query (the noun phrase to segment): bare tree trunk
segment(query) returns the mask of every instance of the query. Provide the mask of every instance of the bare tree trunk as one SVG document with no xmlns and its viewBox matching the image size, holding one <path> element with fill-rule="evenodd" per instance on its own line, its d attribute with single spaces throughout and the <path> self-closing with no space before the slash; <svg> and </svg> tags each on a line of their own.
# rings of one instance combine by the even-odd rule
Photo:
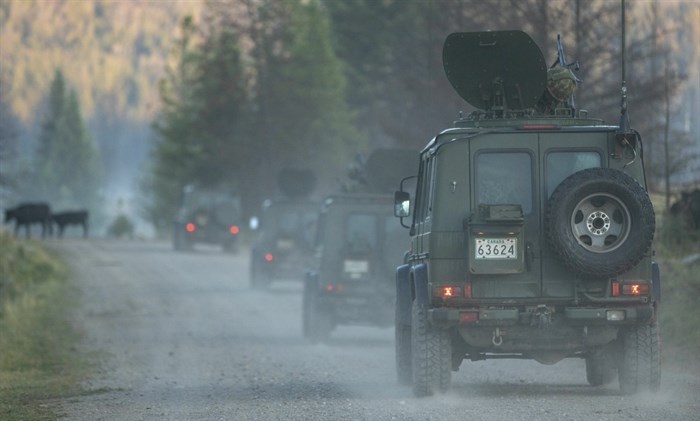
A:
<svg viewBox="0 0 700 421">
<path fill-rule="evenodd" d="M 669 80 L 670 76 L 669 73 L 670 59 L 668 49 L 665 55 L 664 86 L 665 117 L 664 128 L 664 168 L 665 190 L 665 208 L 667 212 L 670 208 L 670 168 L 669 145 L 670 115 L 670 93 Z"/>
</svg>

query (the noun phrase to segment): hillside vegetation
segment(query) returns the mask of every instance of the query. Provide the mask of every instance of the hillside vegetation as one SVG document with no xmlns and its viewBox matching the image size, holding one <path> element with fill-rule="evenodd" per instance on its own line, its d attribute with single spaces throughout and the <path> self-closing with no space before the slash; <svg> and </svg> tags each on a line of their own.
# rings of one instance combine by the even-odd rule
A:
<svg viewBox="0 0 700 421">
<path fill-rule="evenodd" d="M 0 57 L 3 82 L 10 85 L 12 109 L 23 122 L 32 124 L 37 116 L 37 107 L 48 93 L 50 83 L 57 68 L 62 69 L 70 85 L 77 88 L 79 102 L 85 114 L 90 117 L 101 111 L 108 111 L 120 116 L 146 119 L 154 113 L 157 100 L 157 84 L 163 73 L 167 56 L 177 31 L 179 20 L 186 14 L 197 13 L 204 3 L 199 1 L 171 0 L 167 2 L 142 0 L 126 1 L 94 0 L 90 1 L 0 0 Z"/>
</svg>

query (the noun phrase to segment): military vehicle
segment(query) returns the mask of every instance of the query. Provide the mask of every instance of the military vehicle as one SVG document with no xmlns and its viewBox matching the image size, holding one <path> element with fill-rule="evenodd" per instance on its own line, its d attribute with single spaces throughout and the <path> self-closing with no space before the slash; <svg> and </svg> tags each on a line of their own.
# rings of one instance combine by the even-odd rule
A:
<svg viewBox="0 0 700 421">
<path fill-rule="evenodd" d="M 241 208 L 239 199 L 236 195 L 214 189 L 199 188 L 189 185 L 184 188 L 180 208 L 173 223 L 173 246 L 175 250 L 190 250 L 198 243 L 202 243 L 220 245 L 227 252 L 233 252 L 237 250 L 241 219 Z"/>
<path fill-rule="evenodd" d="M 303 293 L 303 335 L 313 341 L 326 340 L 337 325 L 391 326 L 393 322 L 394 286 L 394 274 L 397 262 L 400 262 L 408 242 L 408 236 L 392 213 L 393 199 L 390 194 L 347 193 L 330 196 L 325 202 L 320 215 L 315 245 L 316 251 L 315 260 L 307 273 Z"/>
<path fill-rule="evenodd" d="M 411 242 L 405 263 L 396 270 L 396 366 L 399 383 L 412 385 L 415 396 L 430 395 L 450 388 L 451 375 L 465 359 L 473 361 L 495 358 L 525 358 L 551 365 L 565 358 L 584 358 L 588 383 L 595 386 L 613 382 L 617 373 L 622 394 L 658 389 L 660 382 L 658 310 L 660 298 L 660 274 L 650 249 L 656 220 L 645 186 L 641 136 L 625 126 L 608 125 L 574 106 L 573 93 L 578 81 L 558 44 L 559 59 L 549 68 L 537 44 L 522 31 L 452 33 L 443 46 L 443 65 L 448 79 L 460 96 L 477 109 L 429 141 L 421 153 L 414 196 L 403 188 L 395 193 L 395 213 L 410 230 Z"/>
<path fill-rule="evenodd" d="M 287 198 L 273 201 L 267 199 L 263 204 L 262 212 L 259 219 L 258 236 L 251 248 L 250 276 L 251 286 L 257 289 L 266 287 L 275 280 L 295 280 L 303 281 L 306 268 L 312 255 L 313 245 L 317 219 L 320 208 L 320 203 L 306 198 Z"/>
</svg>

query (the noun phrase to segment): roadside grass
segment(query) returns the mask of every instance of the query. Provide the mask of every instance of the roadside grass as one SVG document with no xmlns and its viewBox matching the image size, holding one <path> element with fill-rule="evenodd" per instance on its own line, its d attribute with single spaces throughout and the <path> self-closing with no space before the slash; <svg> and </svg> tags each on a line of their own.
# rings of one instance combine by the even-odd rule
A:
<svg viewBox="0 0 700 421">
<path fill-rule="evenodd" d="M 663 346 L 662 356 L 665 362 L 687 369 L 700 369 L 700 359 L 697 354 L 700 344 L 700 274 L 700 229 L 693 229 L 679 219 L 666 215 L 657 215 L 657 233 L 655 243 L 656 259 L 660 264 L 662 292 L 660 315 L 660 328 Z"/>
<path fill-rule="evenodd" d="M 7 233 L 0 231 L 0 419 L 9 421 L 16 420 L 50 420 L 58 418 L 49 402 L 54 399 L 82 394 L 79 383 L 88 373 L 88 360 L 75 349 L 80 337 L 68 320 L 68 309 L 73 308 L 78 302 L 77 290 L 70 284 L 67 268 L 58 258 L 36 242 L 28 240 L 15 240 Z"/>
</svg>

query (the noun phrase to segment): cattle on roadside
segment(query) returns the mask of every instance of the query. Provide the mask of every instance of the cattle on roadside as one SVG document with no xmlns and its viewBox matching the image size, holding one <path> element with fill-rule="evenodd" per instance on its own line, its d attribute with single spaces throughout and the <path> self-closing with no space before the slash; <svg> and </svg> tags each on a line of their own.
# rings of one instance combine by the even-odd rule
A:
<svg viewBox="0 0 700 421">
<path fill-rule="evenodd" d="M 88 210 L 75 210 L 73 211 L 66 211 L 52 214 L 52 220 L 58 227 L 58 237 L 62 237 L 66 226 L 73 225 L 78 225 L 82 226 L 83 232 L 83 238 L 88 236 Z"/>
<path fill-rule="evenodd" d="M 5 210 L 4 220 L 5 224 L 14 221 L 15 225 L 14 232 L 16 237 L 21 226 L 25 227 L 26 238 L 30 238 L 30 226 L 34 224 L 41 224 L 41 236 L 52 235 L 51 211 L 49 204 L 44 202 L 28 203 L 22 203 L 15 207 Z"/>
</svg>

